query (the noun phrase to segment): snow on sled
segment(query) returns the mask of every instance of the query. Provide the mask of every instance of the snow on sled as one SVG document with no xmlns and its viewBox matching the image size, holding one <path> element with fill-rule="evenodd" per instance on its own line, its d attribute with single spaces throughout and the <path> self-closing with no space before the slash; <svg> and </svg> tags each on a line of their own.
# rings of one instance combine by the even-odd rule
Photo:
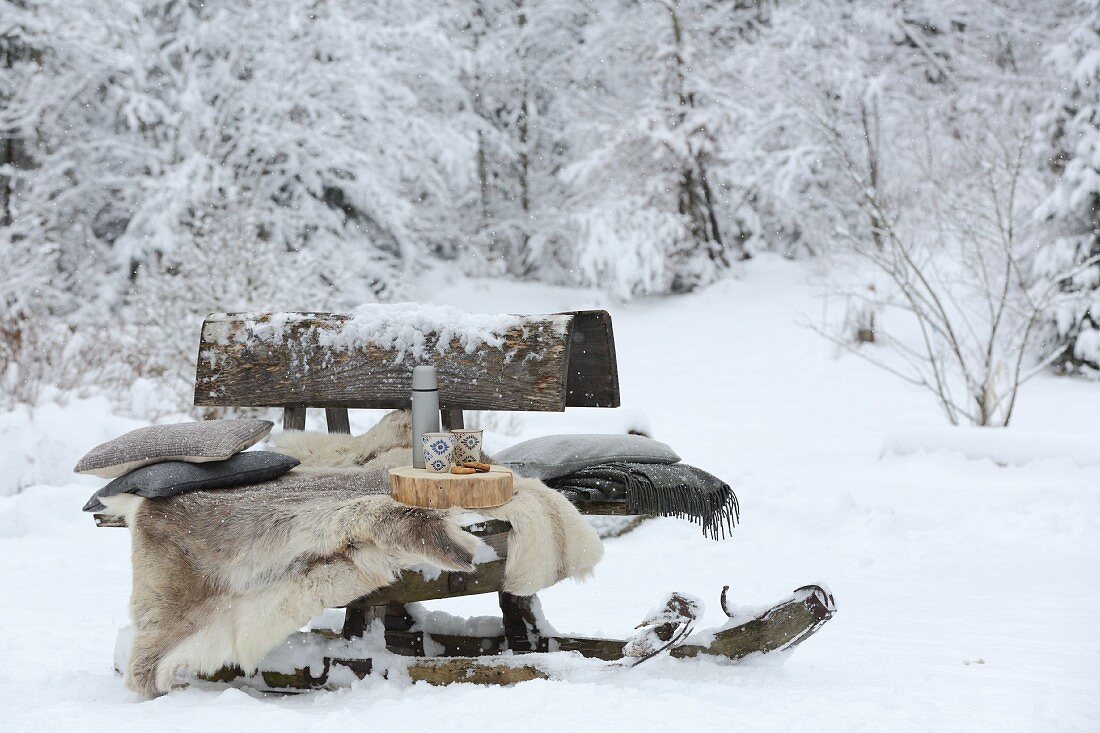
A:
<svg viewBox="0 0 1100 733">
<path fill-rule="evenodd" d="M 619 407 L 618 371 L 610 315 L 604 311 L 584 311 L 537 316 L 476 316 L 452 309 L 370 305 L 350 314 L 213 314 L 203 323 L 195 388 L 195 405 L 213 407 L 282 407 L 284 430 L 304 430 L 307 408 L 324 408 L 330 434 L 349 434 L 348 408 L 408 408 L 412 367 L 433 362 L 438 372 L 442 428 L 462 428 L 464 410 L 516 410 L 561 411 L 570 406 Z M 567 636 L 548 630 L 536 595 L 510 594 L 506 571 L 511 523 L 489 518 L 465 527 L 496 553 L 466 571 L 402 572 L 396 581 L 345 604 L 343 629 L 293 633 L 256 671 L 229 665 L 201 676 L 212 681 L 242 680 L 271 689 L 306 689 L 338 685 L 374 673 L 388 674 L 399 657 L 409 678 L 439 684 L 458 682 L 505 684 L 554 675 L 547 656 L 563 652 L 623 668 L 663 653 L 676 658 L 711 657 L 732 660 L 794 647 L 816 632 L 836 611 L 832 595 L 821 585 L 807 585 L 762 611 L 744 617 L 729 608 L 722 590 L 722 606 L 730 621 L 718 628 L 697 630 L 702 602 L 673 592 L 638 627 L 631 638 L 612 639 Z M 697 469 L 606 461 L 544 482 L 574 504 L 581 514 L 683 516 L 698 522 L 715 538 L 731 529 L 737 515 L 736 497 L 725 483 Z M 417 602 L 479 593 L 497 593 L 503 621 L 495 628 L 438 627 L 420 612 Z M 95 515 L 100 526 L 126 526 L 118 516 Z"/>
</svg>

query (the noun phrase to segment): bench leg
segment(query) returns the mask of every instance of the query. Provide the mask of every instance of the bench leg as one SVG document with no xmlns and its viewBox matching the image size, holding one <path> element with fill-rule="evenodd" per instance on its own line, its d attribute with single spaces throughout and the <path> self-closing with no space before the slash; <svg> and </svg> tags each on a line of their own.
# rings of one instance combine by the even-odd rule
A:
<svg viewBox="0 0 1100 733">
<path fill-rule="evenodd" d="M 304 430 L 306 418 L 306 407 L 289 407 L 284 409 L 283 420 L 283 430 Z"/>
<path fill-rule="evenodd" d="M 369 626 L 373 621 L 384 617 L 385 611 L 385 606 L 371 606 L 367 608 L 346 608 L 344 623 L 341 634 L 343 638 L 349 639 L 362 637 Z"/>
<path fill-rule="evenodd" d="M 404 604 L 396 601 L 391 601 L 385 606 L 379 608 L 384 608 L 383 615 L 383 622 L 386 631 L 408 631 L 414 626 L 414 619 L 408 612 Z"/>
<path fill-rule="evenodd" d="M 542 613 L 538 596 L 519 596 L 500 591 L 498 596 L 508 648 L 515 652 L 545 651 L 546 643 L 538 623 Z M 387 632 L 405 632 L 410 630 L 415 622 L 402 603 L 393 601 L 384 606 L 371 606 L 367 608 L 347 608 L 342 636 L 347 639 L 363 636 L 367 628 L 373 620 L 381 619 Z"/>
<path fill-rule="evenodd" d="M 499 604 L 502 612 L 505 635 L 509 649 L 516 652 L 546 651 L 542 632 L 537 621 L 542 616 L 541 605 L 536 595 L 518 596 L 501 591 L 498 594 Z"/>
<path fill-rule="evenodd" d="M 349 639 L 362 637 L 365 632 L 367 624 L 366 619 L 366 609 L 358 608 L 347 608 L 345 611 L 345 618 L 342 630 L 342 638 Z"/>
</svg>

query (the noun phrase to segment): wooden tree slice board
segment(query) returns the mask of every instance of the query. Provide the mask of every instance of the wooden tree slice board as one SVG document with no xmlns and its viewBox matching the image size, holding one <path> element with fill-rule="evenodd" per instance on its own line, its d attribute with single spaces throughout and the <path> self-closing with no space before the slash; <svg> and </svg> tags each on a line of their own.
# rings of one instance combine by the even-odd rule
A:
<svg viewBox="0 0 1100 733">
<path fill-rule="evenodd" d="M 389 481 L 392 498 L 404 504 L 438 509 L 457 507 L 476 509 L 499 506 L 508 502 L 513 496 L 513 473 L 503 466 L 493 465 L 488 473 L 459 475 L 448 473 L 436 473 L 407 466 L 389 469 Z"/>
</svg>

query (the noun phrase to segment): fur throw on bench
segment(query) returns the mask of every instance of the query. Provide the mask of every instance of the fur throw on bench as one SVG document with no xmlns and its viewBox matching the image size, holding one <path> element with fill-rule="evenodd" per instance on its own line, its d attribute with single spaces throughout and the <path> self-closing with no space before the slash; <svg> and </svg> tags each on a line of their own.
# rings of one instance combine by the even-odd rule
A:
<svg viewBox="0 0 1100 733">
<path fill-rule="evenodd" d="M 401 505 L 387 497 L 386 468 L 407 463 L 412 435 L 407 412 L 392 413 L 365 435 L 356 437 L 287 432 L 276 445 L 306 464 L 273 481 L 230 489 L 194 492 L 154 501 L 128 494 L 103 498 L 110 513 L 124 516 L 132 532 L 133 590 L 130 609 L 135 633 L 126 676 L 128 687 L 148 697 L 170 691 L 182 671 L 209 674 L 230 663 L 254 671 L 265 654 L 326 607 L 339 607 L 392 582 L 401 571 L 423 563 L 451 571 L 471 571 L 484 543 L 461 529 L 456 510 L 444 512 Z M 585 578 L 603 554 L 598 537 L 568 501 L 535 479 L 517 479 L 513 501 L 478 513 L 511 522 L 504 591 L 528 596 L 565 578 Z"/>
</svg>

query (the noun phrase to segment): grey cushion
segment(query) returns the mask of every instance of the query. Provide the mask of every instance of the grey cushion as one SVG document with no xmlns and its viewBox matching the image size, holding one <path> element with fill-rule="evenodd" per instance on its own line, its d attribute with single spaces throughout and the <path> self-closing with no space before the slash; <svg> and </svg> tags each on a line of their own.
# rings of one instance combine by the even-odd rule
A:
<svg viewBox="0 0 1100 733">
<path fill-rule="evenodd" d="M 493 460 L 524 476 L 542 479 L 556 478 L 590 466 L 614 462 L 654 463 L 668 464 L 677 462 L 681 459 L 668 445 L 644 436 L 624 434 L 565 434 L 541 437 L 522 442 L 495 454 Z"/>
<path fill-rule="evenodd" d="M 240 419 L 215 420 L 153 426 L 137 429 L 98 446 L 85 455 L 74 468 L 75 472 L 109 478 L 120 476 L 142 466 L 165 461 L 203 462 L 224 460 L 255 444 L 269 433 L 273 426 L 271 421 L 248 418 Z"/>
<path fill-rule="evenodd" d="M 99 499 L 123 493 L 130 493 L 149 498 L 161 498 L 198 490 L 218 489 L 257 483 L 274 479 L 286 473 L 299 464 L 297 459 L 283 454 L 266 451 L 251 451 L 238 454 L 226 460 L 201 463 L 174 461 L 161 462 L 140 468 L 112 481 L 93 495 L 84 506 L 84 511 L 99 512 L 107 509 Z"/>
</svg>

